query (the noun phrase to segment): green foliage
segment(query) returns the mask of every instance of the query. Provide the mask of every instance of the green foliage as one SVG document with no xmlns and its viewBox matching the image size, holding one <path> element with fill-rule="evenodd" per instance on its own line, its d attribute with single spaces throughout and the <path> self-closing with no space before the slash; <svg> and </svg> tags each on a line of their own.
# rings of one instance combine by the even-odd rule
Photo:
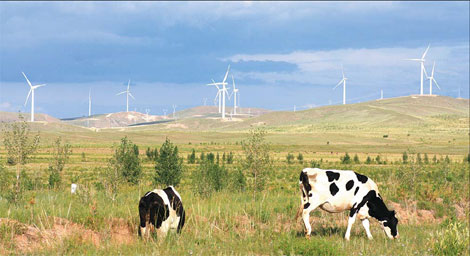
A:
<svg viewBox="0 0 470 256">
<path fill-rule="evenodd" d="M 424 156 L 424 162 L 425 164 L 429 164 L 429 158 L 427 153 L 425 153 Z"/>
<path fill-rule="evenodd" d="M 360 164 L 360 162 L 359 158 L 357 154 L 355 154 L 353 160 L 355 164 Z"/>
<path fill-rule="evenodd" d="M 20 115 L 19 117 L 20 121 L 15 123 L 9 124 L 5 124 L 3 132 L 3 143 L 5 146 L 7 153 L 7 159 L 11 165 L 16 165 L 16 182 L 12 198 L 11 202 L 17 203 L 23 197 L 22 193 L 23 191 L 21 183 L 21 167 L 29 161 L 31 157 L 37 150 L 40 138 L 39 133 L 32 135 L 30 129 L 29 125 L 25 122 L 23 117 Z"/>
<path fill-rule="evenodd" d="M 339 248 L 336 244 L 329 241 L 321 240 L 308 240 L 304 238 L 297 238 L 292 236 L 287 236 L 283 235 L 279 240 L 276 247 L 281 252 L 281 255 L 310 255 L 314 256 L 321 255 L 329 255 L 334 256 L 341 255 L 345 255 Z"/>
<path fill-rule="evenodd" d="M 419 153 L 418 152 L 416 160 L 418 164 L 421 164 L 422 162 L 421 154 Z"/>
<path fill-rule="evenodd" d="M 72 152 L 70 143 L 62 143 L 61 137 L 58 137 L 55 141 L 52 155 L 53 157 L 49 164 L 48 170 L 49 174 L 49 187 L 53 188 L 60 185 L 62 180 L 61 175 L 66 163 L 69 158 Z"/>
<path fill-rule="evenodd" d="M 243 168 L 248 172 L 250 178 L 251 186 L 253 190 L 255 196 L 256 191 L 264 190 L 265 186 L 265 181 L 267 174 L 271 171 L 272 167 L 272 162 L 269 155 L 270 147 L 266 140 L 266 130 L 260 128 L 250 129 L 250 135 L 248 139 L 242 142 L 242 148 L 245 154 L 245 158 L 242 163 Z"/>
<path fill-rule="evenodd" d="M 155 169 L 154 183 L 157 184 L 169 186 L 170 185 L 177 186 L 180 182 L 182 177 L 183 171 L 183 166 L 182 164 L 183 160 L 179 157 L 178 152 L 178 147 L 173 145 L 167 137 L 166 140 L 160 149 L 159 153 L 159 157 L 156 162 Z"/>
<path fill-rule="evenodd" d="M 312 160 L 310 162 L 310 167 L 313 168 L 321 168 L 320 163 L 320 161 Z"/>
<path fill-rule="evenodd" d="M 448 155 L 446 155 L 445 160 L 444 159 L 445 163 L 450 163 L 451 161 Z"/>
<path fill-rule="evenodd" d="M 146 151 L 145 155 L 146 154 L 148 160 L 151 161 L 155 161 L 159 156 L 158 149 L 156 148 L 152 150 L 150 147 L 147 147 Z"/>
<path fill-rule="evenodd" d="M 303 153 L 299 153 L 297 157 L 297 159 L 301 165 L 303 162 L 304 158 L 302 154 Z"/>
<path fill-rule="evenodd" d="M 468 251 L 468 243 L 469 239 L 468 224 L 465 222 L 451 221 L 443 224 L 442 230 L 436 231 L 433 235 L 433 239 L 437 240 L 434 244 L 433 251 L 435 255 L 467 255 Z"/>
<path fill-rule="evenodd" d="M 81 155 L 81 160 L 82 162 L 86 162 L 86 157 L 85 152 L 82 152 Z"/>
<path fill-rule="evenodd" d="M 340 157 L 341 163 L 344 164 L 351 164 L 352 161 L 351 158 L 347 152 L 346 151 L 345 155 Z"/>
<path fill-rule="evenodd" d="M 201 165 L 192 173 L 192 182 L 194 191 L 198 194 L 204 197 L 209 197 L 214 192 L 220 191 L 227 186 L 228 182 L 228 173 L 225 167 L 207 160 L 199 164 Z"/>
<path fill-rule="evenodd" d="M 245 191 L 246 185 L 247 185 L 246 178 L 243 172 L 240 168 L 236 168 L 235 170 L 230 173 L 230 183 L 229 185 L 231 190 L 237 192 L 241 192 Z"/>
<path fill-rule="evenodd" d="M 369 155 L 368 157 L 367 155 L 367 158 L 365 162 L 365 164 L 372 164 L 372 160 Z"/>
<path fill-rule="evenodd" d="M 375 159 L 375 160 L 377 164 L 382 164 L 383 163 L 381 159 L 380 155 L 377 155 Z"/>
<path fill-rule="evenodd" d="M 408 154 L 405 150 L 405 152 L 403 152 L 402 156 L 402 160 L 404 164 L 407 164 L 408 162 L 408 157 L 409 159 Z"/>
<path fill-rule="evenodd" d="M 234 157 L 233 152 L 230 152 L 227 157 L 227 164 L 233 164 Z"/>
<path fill-rule="evenodd" d="M 288 164 L 292 164 L 294 159 L 295 158 L 293 154 L 289 153 L 288 153 L 286 157 L 286 158 Z"/>
<path fill-rule="evenodd" d="M 189 155 L 188 156 L 188 164 L 194 164 L 196 161 L 196 156 L 195 149 L 192 149 L 192 153 Z"/>
<path fill-rule="evenodd" d="M 109 168 L 112 169 L 115 174 L 121 177 L 125 181 L 133 184 L 137 184 L 141 177 L 142 173 L 142 169 L 139 157 L 139 153 L 138 146 L 130 141 L 127 137 L 123 137 L 119 146 L 115 147 L 115 151 L 113 157 L 109 161 Z"/>
</svg>

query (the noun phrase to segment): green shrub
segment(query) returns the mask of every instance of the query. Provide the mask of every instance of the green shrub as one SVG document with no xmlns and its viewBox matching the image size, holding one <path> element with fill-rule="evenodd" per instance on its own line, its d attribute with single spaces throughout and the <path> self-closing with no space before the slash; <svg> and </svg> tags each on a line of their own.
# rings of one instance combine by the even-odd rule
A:
<svg viewBox="0 0 470 256">
<path fill-rule="evenodd" d="M 372 162 L 372 158 L 371 160 L 370 156 L 367 156 L 367 158 L 365 162 L 367 164 L 371 164 Z"/>
<path fill-rule="evenodd" d="M 247 171 L 250 178 L 251 187 L 254 193 L 253 195 L 256 196 L 256 191 L 264 190 L 265 186 L 265 181 L 267 176 L 270 172 L 272 168 L 272 163 L 269 152 L 270 150 L 270 145 L 266 141 L 266 130 L 260 128 L 255 129 L 251 129 L 249 138 L 243 141 L 242 146 L 245 156 L 245 158 L 242 163 L 243 168 Z"/>
<path fill-rule="evenodd" d="M 288 153 L 286 157 L 286 158 L 288 164 L 292 164 L 294 159 L 295 158 L 293 154 L 289 153 Z"/>
<path fill-rule="evenodd" d="M 245 190 L 247 184 L 245 175 L 241 169 L 242 168 L 236 168 L 235 170 L 230 173 L 230 187 L 232 191 L 240 192 Z"/>
<path fill-rule="evenodd" d="M 402 160 L 404 164 L 408 163 L 408 154 L 405 150 L 405 152 L 403 152 L 402 156 Z"/>
<path fill-rule="evenodd" d="M 227 164 L 233 164 L 233 161 L 234 157 L 233 152 L 230 152 L 227 157 Z"/>
<path fill-rule="evenodd" d="M 315 160 L 311 160 L 310 163 L 310 167 L 313 168 L 321 168 L 320 166 L 320 162 Z"/>
<path fill-rule="evenodd" d="M 350 164 L 352 162 L 350 157 L 348 153 L 346 152 L 344 156 L 340 157 L 341 163 L 344 164 Z"/>
<path fill-rule="evenodd" d="M 52 188 L 59 186 L 61 183 L 62 178 L 61 175 L 67 161 L 68 161 L 69 157 L 72 152 L 70 144 L 66 143 L 62 143 L 62 138 L 58 137 L 55 141 L 53 151 L 53 157 L 49 164 L 48 170 L 49 174 L 49 186 Z"/>
<path fill-rule="evenodd" d="M 188 164 L 194 164 L 196 161 L 196 156 L 195 149 L 192 149 L 192 153 L 189 155 L 188 156 L 188 161 L 187 159 Z"/>
<path fill-rule="evenodd" d="M 297 157 L 297 161 L 298 160 L 300 164 L 302 164 L 304 159 L 303 155 L 300 153 L 299 153 Z"/>
<path fill-rule="evenodd" d="M 170 185 L 176 186 L 180 183 L 183 172 L 183 160 L 179 157 L 178 152 L 178 147 L 173 145 L 167 137 L 166 140 L 160 149 L 159 153 L 159 157 L 156 162 L 155 170 L 154 183 L 157 184 L 169 186 Z"/>
<path fill-rule="evenodd" d="M 355 164 L 360 164 L 360 161 L 357 154 L 355 154 L 353 160 Z"/>
<path fill-rule="evenodd" d="M 221 190 L 226 187 L 227 183 L 228 172 L 225 167 L 207 160 L 200 164 L 198 168 L 192 173 L 192 182 L 194 190 L 196 193 L 202 196 L 209 197 L 213 192 L 217 192 Z"/>
<path fill-rule="evenodd" d="M 127 137 L 123 137 L 121 141 L 120 145 L 115 148 L 115 152 L 113 156 L 109 161 L 109 167 L 115 171 L 115 175 L 121 176 L 123 180 L 133 184 L 137 184 L 141 177 L 142 173 L 142 169 L 139 157 L 139 153 L 138 146 L 130 141 Z"/>
<path fill-rule="evenodd" d="M 437 240 L 434 244 L 433 250 L 436 255 L 467 255 L 468 251 L 468 244 L 469 238 L 468 225 L 464 222 L 456 222 L 452 222 L 444 223 L 443 227 L 441 230 L 434 232 L 433 237 Z"/>
</svg>

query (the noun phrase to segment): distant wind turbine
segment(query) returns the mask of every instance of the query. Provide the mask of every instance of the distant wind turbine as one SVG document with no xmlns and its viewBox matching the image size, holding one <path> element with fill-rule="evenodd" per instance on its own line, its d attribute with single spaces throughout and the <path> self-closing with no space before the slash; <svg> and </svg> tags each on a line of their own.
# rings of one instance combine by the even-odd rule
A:
<svg viewBox="0 0 470 256">
<path fill-rule="evenodd" d="M 232 76 L 232 82 L 233 88 L 233 92 L 232 92 L 234 96 L 234 103 L 233 114 L 236 115 L 237 113 L 237 94 L 239 94 L 239 89 L 236 89 L 236 88 L 233 75 Z"/>
<path fill-rule="evenodd" d="M 435 65 L 435 61 L 433 64 L 432 73 L 431 71 L 431 76 L 426 78 L 430 81 L 430 91 L 429 95 L 432 95 L 432 88 L 433 80 L 434 82 L 440 91 L 440 88 L 437 82 L 434 78 L 434 73 Z"/>
<path fill-rule="evenodd" d="M 115 95 L 120 95 L 126 93 L 126 112 L 130 112 L 128 111 L 129 107 L 129 96 L 130 96 L 135 100 L 134 96 L 131 94 L 130 89 L 130 79 L 128 82 L 127 90 L 119 93 Z"/>
<path fill-rule="evenodd" d="M 420 62 L 420 82 L 420 95 L 423 95 L 423 73 L 426 73 L 425 66 L 424 67 L 425 57 L 430 47 L 430 43 L 420 59 L 407 59 L 405 60 L 416 61 Z M 427 77 L 427 74 L 426 75 Z"/>
<path fill-rule="evenodd" d="M 344 70 L 342 65 L 341 64 L 342 70 L 342 77 L 343 77 L 341 81 L 333 88 L 333 90 L 337 88 L 342 82 L 343 86 L 343 104 L 346 104 L 346 81 L 347 79 L 344 74 Z"/>
<path fill-rule="evenodd" d="M 91 98 L 91 87 L 89 90 L 89 108 L 88 115 L 90 118 L 91 114 L 92 101 Z"/>
<path fill-rule="evenodd" d="M 176 119 L 174 120 L 178 119 L 176 117 L 176 109 L 177 105 L 172 105 L 173 107 L 173 119 Z"/>
<path fill-rule="evenodd" d="M 47 85 L 45 84 L 35 85 L 33 86 L 23 71 L 22 73 L 25 78 L 27 82 L 30 87 L 30 89 L 24 104 L 26 107 L 27 102 L 29 98 L 30 93 L 31 95 L 31 122 L 34 122 L 34 114 L 35 108 L 34 108 L 35 90 L 36 89 L 40 87 Z"/>
<path fill-rule="evenodd" d="M 206 85 L 213 85 L 217 87 L 218 88 L 218 92 L 216 98 L 219 97 L 219 112 L 221 111 L 222 115 L 222 119 L 225 119 L 225 97 L 226 93 L 228 95 L 227 87 L 226 86 L 227 84 L 226 79 L 227 79 L 230 68 L 230 66 L 229 64 L 226 73 L 222 82 L 217 82 L 217 83 L 213 81 L 213 83 Z M 220 111 L 220 105 L 222 105 L 221 108 L 222 108 Z M 221 89 L 219 86 L 220 84 L 222 87 Z M 221 99 L 222 101 L 221 103 L 220 101 Z"/>
</svg>

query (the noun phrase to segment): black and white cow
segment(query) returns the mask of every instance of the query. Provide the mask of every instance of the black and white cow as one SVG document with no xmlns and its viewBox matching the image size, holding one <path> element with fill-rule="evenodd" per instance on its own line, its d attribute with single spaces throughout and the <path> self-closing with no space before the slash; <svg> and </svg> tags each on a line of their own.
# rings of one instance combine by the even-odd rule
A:
<svg viewBox="0 0 470 256">
<path fill-rule="evenodd" d="M 181 197 L 174 187 L 170 186 L 162 190 L 160 189 L 156 189 L 148 192 L 140 199 L 139 206 L 140 224 L 139 235 L 144 236 L 147 234 L 147 226 L 156 230 L 158 237 L 164 237 L 170 229 L 175 230 L 179 233 L 183 227 L 185 220 L 185 213 L 182 202 Z"/>
<path fill-rule="evenodd" d="M 347 230 L 344 238 L 349 241 L 351 228 L 357 216 L 360 218 L 365 229 L 368 238 L 373 239 L 369 227 L 369 218 L 373 217 L 380 222 L 385 233 L 391 239 L 398 238 L 399 234 L 397 228 L 398 220 L 395 216 L 395 211 L 389 211 L 384 203 L 382 198 L 374 181 L 365 176 L 352 171 L 334 170 L 324 170 L 316 168 L 305 168 L 300 174 L 300 184 L 302 207 L 302 216 L 306 229 L 306 235 L 309 239 L 311 232 L 311 226 L 309 222 L 309 218 L 310 212 L 319 207 L 327 212 L 334 213 L 350 210 Z"/>
</svg>

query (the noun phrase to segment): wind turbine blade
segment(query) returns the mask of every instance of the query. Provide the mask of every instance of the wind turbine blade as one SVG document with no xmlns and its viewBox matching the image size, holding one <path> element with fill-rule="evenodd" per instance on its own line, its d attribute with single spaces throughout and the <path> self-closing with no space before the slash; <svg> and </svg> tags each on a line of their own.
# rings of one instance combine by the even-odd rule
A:
<svg viewBox="0 0 470 256">
<path fill-rule="evenodd" d="M 342 64 L 341 65 L 342 69 L 342 73 L 343 81 L 345 77 L 344 74 L 344 69 Z"/>
<path fill-rule="evenodd" d="M 435 77 L 432 75 L 434 75 L 435 63 L 435 61 L 434 61 L 432 70 L 431 77 Z"/>
<path fill-rule="evenodd" d="M 416 61 L 421 61 L 421 59 L 405 59 L 403 60 Z"/>
<path fill-rule="evenodd" d="M 428 77 L 428 75 L 425 67 L 424 66 L 423 64 L 423 70 L 426 77 Z"/>
<path fill-rule="evenodd" d="M 128 91 L 129 95 L 130 96 L 135 100 L 134 96 L 129 92 Z"/>
<path fill-rule="evenodd" d="M 431 78 L 434 82 L 438 88 L 440 91 L 441 89 L 438 84 L 436 80 L 433 78 Z"/>
<path fill-rule="evenodd" d="M 28 83 L 31 88 L 32 86 L 32 85 L 28 78 L 27 77 L 23 71 L 22 73 L 23 75 L 27 81 L 27 83 Z"/>
<path fill-rule="evenodd" d="M 122 93 L 127 93 L 127 91 L 122 91 L 124 92 L 121 92 L 117 94 L 116 93 L 116 97 L 118 95 L 124 94 Z"/>
<path fill-rule="evenodd" d="M 33 86 L 34 89 L 45 86 L 47 84 L 39 84 L 41 85 L 37 85 Z"/>
<path fill-rule="evenodd" d="M 430 47 L 430 43 L 427 48 L 421 58 L 422 59 L 424 59 Z"/>
<path fill-rule="evenodd" d="M 344 80 L 344 78 L 332 89 L 334 90 L 335 89 L 340 85 L 341 85 Z"/>
<path fill-rule="evenodd" d="M 235 91 L 235 84 L 233 74 L 232 76 L 232 82 L 233 88 Z"/>
<path fill-rule="evenodd" d="M 130 80 L 129 78 L 127 89 L 128 92 L 129 90 L 130 84 Z"/>
<path fill-rule="evenodd" d="M 225 75 L 223 81 L 224 84 L 226 80 L 230 69 L 230 65 L 229 64 Z"/>
<path fill-rule="evenodd" d="M 26 106 L 28 100 L 32 90 L 33 90 L 32 87 L 29 91 L 29 92 L 25 101 L 24 106 Z"/>
<path fill-rule="evenodd" d="M 214 101 L 215 103 L 220 94 L 220 89 L 217 93 L 215 99 L 214 97 Z"/>
</svg>

